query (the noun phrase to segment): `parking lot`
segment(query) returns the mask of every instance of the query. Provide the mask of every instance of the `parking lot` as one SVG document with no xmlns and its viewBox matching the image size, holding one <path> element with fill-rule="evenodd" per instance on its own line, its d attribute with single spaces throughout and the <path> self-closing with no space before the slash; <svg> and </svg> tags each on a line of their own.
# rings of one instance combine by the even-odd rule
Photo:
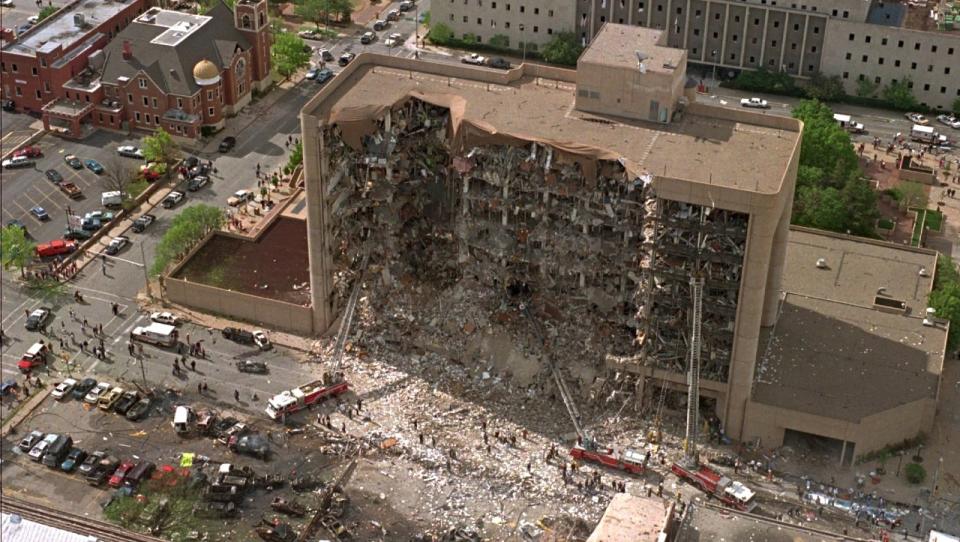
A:
<svg viewBox="0 0 960 542">
<path fill-rule="evenodd" d="M 44 135 L 34 145 L 39 146 L 43 153 L 32 167 L 3 170 L 2 215 L 3 225 L 14 219 L 23 222 L 33 240 L 39 243 L 61 238 L 66 227 L 66 212 L 68 205 L 73 213 L 81 215 L 101 208 L 100 195 L 105 189 L 101 177 L 87 168 L 76 170 L 65 163 L 64 157 L 72 154 L 83 160 L 94 159 L 106 168 L 117 163 L 132 169 L 138 167 L 140 162 L 134 159 L 118 157 L 116 147 L 123 144 L 139 145 L 138 139 L 101 130 L 81 142 L 65 140 L 49 134 Z M 78 199 L 71 199 L 43 174 L 48 168 L 57 171 L 65 181 L 74 183 L 82 190 L 82 196 Z M 42 222 L 29 212 L 33 207 L 43 207 L 50 219 Z"/>
</svg>

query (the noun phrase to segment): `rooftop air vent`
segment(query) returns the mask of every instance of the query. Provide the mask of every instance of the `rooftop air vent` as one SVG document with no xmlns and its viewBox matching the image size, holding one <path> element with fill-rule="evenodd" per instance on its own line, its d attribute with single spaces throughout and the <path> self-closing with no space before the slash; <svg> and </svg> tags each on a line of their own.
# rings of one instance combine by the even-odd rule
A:
<svg viewBox="0 0 960 542">
<path fill-rule="evenodd" d="M 874 302 L 874 308 L 884 312 L 897 313 L 904 314 L 907 310 L 907 302 L 882 295 L 876 295 Z"/>
<path fill-rule="evenodd" d="M 827 262 L 825 258 L 819 258 L 816 262 L 816 267 L 819 269 L 828 269 L 828 267 Z"/>
<path fill-rule="evenodd" d="M 919 276 L 924 277 L 928 277 L 930 276 L 929 273 L 925 267 L 921 267 L 919 271 Z"/>
</svg>

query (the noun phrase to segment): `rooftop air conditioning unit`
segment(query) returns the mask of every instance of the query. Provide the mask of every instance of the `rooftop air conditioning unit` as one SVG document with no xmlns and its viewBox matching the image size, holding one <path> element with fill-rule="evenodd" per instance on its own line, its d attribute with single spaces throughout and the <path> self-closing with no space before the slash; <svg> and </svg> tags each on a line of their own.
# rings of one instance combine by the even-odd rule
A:
<svg viewBox="0 0 960 542">
<path fill-rule="evenodd" d="M 83 13 L 75 13 L 73 17 L 74 25 L 77 27 L 83 27 L 86 25 L 85 18 Z"/>
<path fill-rule="evenodd" d="M 816 262 L 816 267 L 819 269 L 827 269 L 828 267 L 827 262 L 825 258 L 818 258 Z"/>
</svg>

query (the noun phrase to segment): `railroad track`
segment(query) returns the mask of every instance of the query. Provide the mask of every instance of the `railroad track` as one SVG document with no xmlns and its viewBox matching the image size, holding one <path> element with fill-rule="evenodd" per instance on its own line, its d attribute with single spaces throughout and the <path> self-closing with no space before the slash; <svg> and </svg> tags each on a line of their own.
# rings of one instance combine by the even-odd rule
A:
<svg viewBox="0 0 960 542">
<path fill-rule="evenodd" d="M 112 524 L 79 516 L 20 499 L 4 495 L 0 499 L 0 508 L 4 513 L 15 514 L 35 522 L 81 534 L 95 536 L 99 542 L 166 542 L 162 539 L 139 533 L 134 532 Z"/>
</svg>

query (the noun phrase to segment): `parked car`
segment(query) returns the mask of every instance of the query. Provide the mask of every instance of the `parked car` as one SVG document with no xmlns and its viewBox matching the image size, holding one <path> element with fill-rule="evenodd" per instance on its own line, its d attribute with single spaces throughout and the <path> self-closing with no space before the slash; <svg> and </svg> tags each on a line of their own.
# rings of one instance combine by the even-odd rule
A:
<svg viewBox="0 0 960 542">
<path fill-rule="evenodd" d="M 58 184 L 59 190 L 72 199 L 78 199 L 82 196 L 82 192 L 80 188 L 75 184 L 71 182 L 60 182 Z"/>
<path fill-rule="evenodd" d="M 124 390 L 120 387 L 115 387 L 100 397 L 97 404 L 101 410 L 110 411 L 113 409 L 122 397 Z"/>
<path fill-rule="evenodd" d="M 304 30 L 297 33 L 297 34 L 301 39 L 319 40 L 323 39 L 319 32 L 312 30 Z"/>
<path fill-rule="evenodd" d="M 476 53 L 472 53 L 462 57 L 461 62 L 466 64 L 473 65 L 482 66 L 487 63 L 487 58 Z"/>
<path fill-rule="evenodd" d="M 129 460 L 121 464 L 113 473 L 108 482 L 108 485 L 112 487 L 120 487 L 123 483 L 128 473 L 134 468 L 135 464 Z"/>
<path fill-rule="evenodd" d="M 7 222 L 7 226 L 10 227 L 18 228 L 26 234 L 27 233 L 27 229 L 26 225 L 19 220 L 15 219 L 12 219 Z"/>
<path fill-rule="evenodd" d="M 265 461 L 270 453 L 269 441 L 262 433 L 252 433 L 241 436 L 235 435 L 230 437 L 228 443 L 229 449 L 235 453 L 249 455 Z"/>
<path fill-rule="evenodd" d="M 391 47 L 399 46 L 403 44 L 404 39 L 402 34 L 398 33 L 392 33 L 385 39 L 384 45 Z"/>
<path fill-rule="evenodd" d="M 86 217 L 81 220 L 81 229 L 87 231 L 93 232 L 97 231 L 101 228 L 103 223 L 100 218 L 96 217 Z"/>
<path fill-rule="evenodd" d="M 63 181 L 63 177 L 57 170 L 53 169 L 49 169 L 44 172 L 47 179 L 54 183 L 59 183 Z"/>
<path fill-rule="evenodd" d="M 389 21 L 398 21 L 400 18 L 401 13 L 399 9 L 395 9 L 389 11 L 386 16 L 386 20 Z"/>
<path fill-rule="evenodd" d="M 333 61 L 334 57 L 331 52 L 327 49 L 319 49 L 318 54 L 323 61 L 326 62 Z"/>
<path fill-rule="evenodd" d="M 175 326 L 182 323 L 182 319 L 177 315 L 173 313 L 166 311 L 161 312 L 155 312 L 151 314 L 151 321 Z"/>
<path fill-rule="evenodd" d="M 59 467 L 66 457 L 73 445 L 73 439 L 68 435 L 60 435 L 47 449 L 41 461 L 43 465 L 55 469 Z"/>
<path fill-rule="evenodd" d="M 67 229 L 64 233 L 63 238 L 67 240 L 77 241 L 81 241 L 86 240 L 92 237 L 92 233 L 88 231 L 81 229 L 75 230 Z"/>
<path fill-rule="evenodd" d="M 254 344 L 254 335 L 251 333 L 245 330 L 233 327 L 226 327 L 221 332 L 223 337 L 229 340 L 242 344 Z"/>
<path fill-rule="evenodd" d="M 108 456 L 98 462 L 93 471 L 92 471 L 86 475 L 86 479 L 89 484 L 97 487 L 107 481 L 120 465 L 119 459 L 108 455 Z"/>
<path fill-rule="evenodd" d="M 389 21 L 385 20 L 376 20 L 373 25 L 373 31 L 381 31 L 386 29 L 390 25 Z M 360 43 L 363 43 L 362 38 Z"/>
<path fill-rule="evenodd" d="M 938 121 L 955 129 L 960 129 L 960 118 L 950 115 L 944 114 L 936 116 Z"/>
<path fill-rule="evenodd" d="M 399 10 L 402 12 L 411 11 L 414 7 L 414 2 L 407 0 L 400 2 L 399 6 Z"/>
<path fill-rule="evenodd" d="M 21 156 L 31 158 L 36 158 L 42 156 L 42 149 L 38 146 L 34 146 L 30 145 L 17 150 L 13 154 L 14 157 L 19 157 Z"/>
<path fill-rule="evenodd" d="M 33 430 L 19 442 L 18 447 L 22 452 L 27 453 L 39 442 L 44 438 L 45 434 L 39 431 Z"/>
<path fill-rule="evenodd" d="M 2 99 L 2 110 L 5 111 L 12 112 L 16 110 L 16 108 L 15 103 L 11 100 L 4 99 L 3 101 Z"/>
<path fill-rule="evenodd" d="M 125 417 L 131 421 L 137 421 L 145 417 L 149 412 L 151 405 L 151 400 L 145 397 L 141 399 L 127 410 Z"/>
<path fill-rule="evenodd" d="M 85 395 L 97 385 L 97 381 L 93 378 L 87 377 L 82 380 L 76 385 L 71 393 L 73 399 L 80 401 L 84 399 Z"/>
<path fill-rule="evenodd" d="M 54 240 L 47 243 L 43 243 L 36 246 L 36 253 L 38 257 L 43 258 L 72 253 L 77 247 L 76 243 L 72 241 L 60 240 Z"/>
<path fill-rule="evenodd" d="M 77 383 L 77 381 L 71 378 L 67 378 L 56 386 L 51 393 L 52 397 L 57 400 L 62 400 L 68 397 Z"/>
<path fill-rule="evenodd" d="M 930 122 L 922 114 L 910 112 L 905 114 L 905 117 L 915 124 L 926 125 Z"/>
<path fill-rule="evenodd" d="M 193 515 L 199 518 L 214 519 L 223 519 L 236 517 L 237 513 L 236 505 L 232 502 L 200 502 L 195 505 L 193 509 Z"/>
<path fill-rule="evenodd" d="M 84 396 L 83 401 L 86 403 L 95 405 L 98 403 L 101 396 L 111 389 L 111 384 L 104 382 L 99 382 Z"/>
<path fill-rule="evenodd" d="M 44 343 L 40 342 L 33 344 L 21 357 L 17 365 L 19 369 L 22 373 L 29 373 L 35 368 L 46 364 L 49 350 Z"/>
<path fill-rule="evenodd" d="M 319 71 L 316 80 L 316 84 L 322 84 L 328 81 L 334 77 L 334 73 L 330 69 L 324 68 Z"/>
<path fill-rule="evenodd" d="M 134 220 L 132 228 L 134 232 L 141 233 L 147 229 L 150 225 L 156 221 L 156 216 L 151 214 L 144 214 Z"/>
<path fill-rule="evenodd" d="M 253 337 L 253 341 L 255 345 L 257 345 L 259 349 L 265 351 L 272 348 L 272 344 L 264 331 L 260 330 L 254 330 L 252 333 Z"/>
<path fill-rule="evenodd" d="M 230 206 L 238 206 L 246 203 L 253 200 L 255 196 L 253 192 L 249 190 L 237 190 L 232 196 L 227 199 L 227 204 Z"/>
<path fill-rule="evenodd" d="M 767 101 L 756 97 L 752 97 L 750 98 L 744 98 L 740 100 L 740 104 L 742 107 L 753 108 L 766 109 L 770 107 Z"/>
<path fill-rule="evenodd" d="M 348 65 L 356 56 L 356 54 L 351 52 L 345 52 L 339 57 L 338 62 L 338 66 L 344 67 Z"/>
<path fill-rule="evenodd" d="M 41 221 L 46 221 L 50 219 L 49 215 L 43 207 L 40 206 L 36 206 L 30 209 L 30 214 L 36 218 Z"/>
<path fill-rule="evenodd" d="M 136 487 L 145 479 L 149 478 L 156 468 L 155 464 L 149 461 L 141 461 L 136 464 L 132 470 L 128 472 L 123 482 L 126 487 Z"/>
<path fill-rule="evenodd" d="M 490 60 L 488 65 L 493 68 L 506 70 L 511 68 L 510 62 L 505 59 L 501 57 L 495 57 Z"/>
<path fill-rule="evenodd" d="M 33 166 L 36 162 L 32 159 L 25 156 L 14 156 L 8 159 L 3 160 L 0 164 L 4 169 L 11 169 L 29 167 Z"/>
<path fill-rule="evenodd" d="M 111 255 L 116 255 L 127 246 L 130 242 L 129 238 L 125 236 L 118 236 L 111 240 L 111 241 L 105 250 L 106 254 Z"/>
<path fill-rule="evenodd" d="M 120 400 L 117 403 L 114 408 L 114 412 L 121 415 L 125 415 L 129 411 L 131 407 L 139 401 L 140 397 L 139 392 L 132 390 L 124 393 Z"/>
<path fill-rule="evenodd" d="M 228 152 L 234 148 L 236 144 L 236 138 L 232 136 L 228 136 L 223 139 L 220 144 L 218 148 L 219 152 L 224 153 Z"/>
<path fill-rule="evenodd" d="M 245 359 L 247 360 L 241 360 L 236 362 L 236 368 L 241 372 L 255 374 L 266 374 L 268 370 L 266 363 L 262 361 Z"/>
<path fill-rule="evenodd" d="M 181 192 L 177 191 L 172 191 L 162 200 L 161 204 L 163 208 L 170 209 L 177 205 L 185 199 L 185 194 Z"/>
<path fill-rule="evenodd" d="M 47 450 L 57 439 L 60 436 L 56 434 L 48 434 L 31 448 L 28 454 L 31 460 L 39 463 Z"/>
<path fill-rule="evenodd" d="M 101 460 L 108 458 L 108 453 L 104 451 L 95 451 L 88 455 L 81 463 L 77 470 L 82 475 L 88 474 L 94 470 Z"/>
<path fill-rule="evenodd" d="M 376 40 L 376 33 L 369 31 L 362 33 L 360 40 L 360 44 L 370 44 Z"/>
<path fill-rule="evenodd" d="M 72 472 L 80 466 L 87 457 L 87 453 L 83 450 L 79 448 L 72 448 L 60 466 L 60 469 L 65 472 Z"/>
<path fill-rule="evenodd" d="M 96 174 L 103 174 L 104 170 L 103 166 L 97 161 L 93 159 L 84 159 L 84 165 L 90 170 Z"/>
<path fill-rule="evenodd" d="M 40 307 L 35 309 L 30 313 L 25 322 L 25 328 L 29 331 L 37 331 L 42 329 L 46 324 L 52 315 L 51 309 L 48 307 Z"/>
<path fill-rule="evenodd" d="M 144 155 L 141 149 L 135 146 L 129 145 L 122 145 L 117 148 L 117 153 L 121 156 L 132 158 L 140 159 L 144 159 Z"/>
<path fill-rule="evenodd" d="M 310 80 L 315 80 L 320 70 L 319 68 L 310 68 L 305 75 L 305 79 Z"/>
<path fill-rule="evenodd" d="M 72 154 L 67 154 L 64 158 L 65 163 L 74 169 L 78 170 L 83 168 L 83 164 L 80 159 L 76 156 Z"/>
</svg>

